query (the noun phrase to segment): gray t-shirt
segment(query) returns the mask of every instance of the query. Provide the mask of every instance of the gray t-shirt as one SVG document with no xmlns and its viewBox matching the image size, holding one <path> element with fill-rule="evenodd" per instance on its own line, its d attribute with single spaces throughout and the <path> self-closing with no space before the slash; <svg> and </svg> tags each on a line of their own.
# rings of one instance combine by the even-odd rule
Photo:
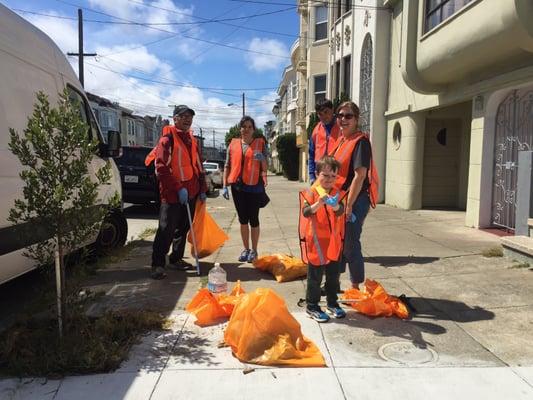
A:
<svg viewBox="0 0 533 400">
<path fill-rule="evenodd" d="M 351 165 L 352 163 L 352 168 L 349 170 L 347 178 L 341 190 L 348 190 L 355 176 L 354 172 L 356 168 L 363 167 L 370 168 L 371 160 L 371 147 L 369 141 L 366 139 L 360 139 L 355 148 L 352 154 Z M 367 190 L 369 186 L 369 181 L 367 176 L 364 181 L 361 189 L 361 193 Z"/>
</svg>

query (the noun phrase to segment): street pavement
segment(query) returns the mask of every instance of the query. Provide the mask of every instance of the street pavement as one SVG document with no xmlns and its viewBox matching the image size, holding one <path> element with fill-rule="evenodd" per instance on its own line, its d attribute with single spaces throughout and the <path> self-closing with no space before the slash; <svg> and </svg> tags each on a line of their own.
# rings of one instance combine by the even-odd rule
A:
<svg viewBox="0 0 533 400">
<path fill-rule="evenodd" d="M 114 373 L 69 377 L 59 380 L 29 379 L 0 379 L 0 399 L 286 399 L 429 399 L 533 399 L 533 271 L 510 259 L 500 257 L 486 258 L 480 253 L 499 244 L 499 238 L 493 234 L 464 227 L 464 212 L 436 210 L 405 211 L 382 205 L 370 212 L 364 227 L 363 245 L 368 277 L 381 283 L 390 294 L 408 296 L 416 311 L 411 319 L 371 318 L 349 310 L 346 319 L 319 324 L 306 317 L 296 303 L 305 293 L 305 280 L 278 283 L 268 274 L 258 271 L 250 264 L 236 262 L 242 249 L 237 218 L 232 203 L 220 197 L 208 199 L 208 211 L 231 237 L 223 248 L 201 262 L 202 273 L 169 271 L 165 281 L 149 280 L 152 237 L 141 240 L 137 237 L 145 228 L 157 226 L 157 215 L 154 209 L 138 207 L 128 209 L 129 237 L 134 248 L 127 259 L 105 267 L 86 285 L 92 290 L 102 290 L 107 293 L 89 312 L 97 313 L 108 307 L 158 310 L 167 314 L 173 321 L 171 331 L 150 333 L 133 349 L 128 360 Z M 194 319 L 183 308 L 206 280 L 207 271 L 218 261 L 227 272 L 230 287 L 239 279 L 247 292 L 259 287 L 272 288 L 285 299 L 288 308 L 301 325 L 303 333 L 321 349 L 327 363 L 326 368 L 278 368 L 244 364 L 233 357 L 229 348 L 219 348 L 225 324 L 202 328 L 194 325 Z M 305 185 L 272 175 L 268 189 L 271 202 L 260 214 L 261 225 L 260 254 L 286 253 L 299 256 L 297 231 L 298 193 Z M 340 286 L 349 287 L 348 275 L 344 274 Z"/>
</svg>

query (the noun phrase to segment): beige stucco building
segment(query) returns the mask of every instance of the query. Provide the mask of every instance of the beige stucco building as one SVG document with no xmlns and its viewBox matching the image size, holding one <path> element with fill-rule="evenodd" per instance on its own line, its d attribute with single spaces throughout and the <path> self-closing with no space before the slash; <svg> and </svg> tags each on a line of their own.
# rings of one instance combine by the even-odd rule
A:
<svg viewBox="0 0 533 400">
<path fill-rule="evenodd" d="M 477 227 L 498 226 L 514 228 L 514 206 L 516 190 L 517 151 L 531 149 L 533 145 L 533 22 L 533 3 L 529 0 L 444 0 L 431 2 L 433 9 L 428 8 L 430 2 L 417 0 L 401 1 L 388 0 L 383 4 L 392 8 L 391 24 L 388 102 L 384 115 L 387 125 L 387 147 L 385 200 L 387 204 L 409 209 L 425 207 L 451 207 L 466 210 L 466 225 Z"/>
</svg>

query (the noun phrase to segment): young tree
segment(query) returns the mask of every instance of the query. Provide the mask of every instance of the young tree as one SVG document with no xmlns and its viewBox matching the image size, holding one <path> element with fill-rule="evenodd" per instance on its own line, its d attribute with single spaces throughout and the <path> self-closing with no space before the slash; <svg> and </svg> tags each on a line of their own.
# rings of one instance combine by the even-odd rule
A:
<svg viewBox="0 0 533 400">
<path fill-rule="evenodd" d="M 97 170 L 92 178 L 89 173 L 89 166 L 98 149 L 97 138 L 92 138 L 87 123 L 81 119 L 80 104 L 70 98 L 66 89 L 61 95 L 57 108 L 52 108 L 46 95 L 42 92 L 37 93 L 37 101 L 27 126 L 22 135 L 11 128 L 9 147 L 12 153 L 17 156 L 23 167 L 20 176 L 24 185 L 22 198 L 16 200 L 14 206 L 10 211 L 9 220 L 15 224 L 30 223 L 40 227 L 46 227 L 45 240 L 26 248 L 25 255 L 35 260 L 38 265 L 47 265 L 55 261 L 57 290 L 57 312 L 60 337 L 63 336 L 64 319 L 66 311 L 65 290 L 65 256 L 70 251 L 78 248 L 97 232 L 108 210 L 105 206 L 97 205 L 98 185 L 109 182 L 111 175 L 110 163 Z"/>
</svg>

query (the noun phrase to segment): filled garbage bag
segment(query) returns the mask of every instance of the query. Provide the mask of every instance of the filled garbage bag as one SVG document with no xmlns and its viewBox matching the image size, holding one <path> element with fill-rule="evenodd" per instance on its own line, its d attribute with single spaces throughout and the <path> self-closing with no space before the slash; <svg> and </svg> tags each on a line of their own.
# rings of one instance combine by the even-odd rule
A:
<svg viewBox="0 0 533 400">
<path fill-rule="evenodd" d="M 195 323 L 200 326 L 205 326 L 215 324 L 222 322 L 230 316 L 244 291 L 241 287 L 240 281 L 238 281 L 229 295 L 224 293 L 215 295 L 205 288 L 200 289 L 190 302 L 187 305 L 185 309 L 197 317 Z"/>
<path fill-rule="evenodd" d="M 409 312 L 407 306 L 400 300 L 396 297 L 388 294 L 382 286 L 378 282 L 368 279 L 366 279 L 364 283 L 364 288 L 362 291 L 355 289 L 347 289 L 342 296 L 343 299 L 360 300 L 349 304 L 354 309 L 363 314 L 371 316 L 383 316 L 388 317 L 394 315 L 400 318 L 405 319 L 409 317 Z"/>
<path fill-rule="evenodd" d="M 257 258 L 252 262 L 255 268 L 271 273 L 275 278 L 277 282 L 285 282 L 294 280 L 303 277 L 307 276 L 307 265 L 300 259 L 289 255 L 281 254 L 276 254 L 272 255 L 268 255 Z"/>
<path fill-rule="evenodd" d="M 198 254 L 198 258 L 203 258 L 209 256 L 222 246 L 229 238 L 225 232 L 219 227 L 207 211 L 205 202 L 198 200 L 196 203 L 192 227 L 194 231 Z M 191 254 L 194 258 L 195 252 L 191 232 L 189 232 L 187 239 L 190 244 L 191 242 Z"/>
<path fill-rule="evenodd" d="M 301 367 L 318 367 L 325 366 L 325 361 L 320 351 L 314 343 L 303 336 L 300 325 L 289 312 L 283 299 L 270 289 L 260 288 L 252 292 L 242 295 L 231 316 L 224 335 L 225 343 L 230 346 L 234 355 L 243 362 L 265 365 L 279 365 Z"/>
</svg>

